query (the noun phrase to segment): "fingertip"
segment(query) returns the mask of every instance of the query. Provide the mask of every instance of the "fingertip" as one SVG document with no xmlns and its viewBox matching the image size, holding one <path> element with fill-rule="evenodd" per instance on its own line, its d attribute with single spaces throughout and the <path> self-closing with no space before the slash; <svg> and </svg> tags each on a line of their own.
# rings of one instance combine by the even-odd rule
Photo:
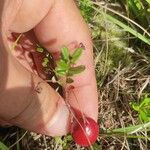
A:
<svg viewBox="0 0 150 150">
<path fill-rule="evenodd" d="M 42 120 L 44 119 L 39 118 L 39 119 L 36 123 L 36 125 L 31 128 L 30 125 L 28 129 L 28 130 L 33 131 L 37 133 L 38 133 L 54 137 L 55 136 L 61 136 L 65 135 L 69 132 L 70 126 L 70 114 L 67 106 L 60 100 L 57 105 L 57 108 L 53 115 L 51 117 L 51 114 L 49 115 L 49 119 L 45 121 Z"/>
<path fill-rule="evenodd" d="M 65 135 L 69 132 L 70 122 L 70 113 L 68 107 L 64 104 L 60 104 L 59 103 L 58 108 L 55 114 L 51 120 L 47 123 L 46 128 L 47 133 L 52 136 L 60 136 Z"/>
<path fill-rule="evenodd" d="M 76 86 L 73 90 L 69 91 L 69 99 L 68 97 L 70 105 L 75 109 L 79 111 L 83 114 L 88 117 L 90 117 L 96 121 L 97 121 L 98 117 L 98 99 L 97 90 L 95 85 L 95 81 L 94 83 L 88 84 L 86 85 Z"/>
</svg>

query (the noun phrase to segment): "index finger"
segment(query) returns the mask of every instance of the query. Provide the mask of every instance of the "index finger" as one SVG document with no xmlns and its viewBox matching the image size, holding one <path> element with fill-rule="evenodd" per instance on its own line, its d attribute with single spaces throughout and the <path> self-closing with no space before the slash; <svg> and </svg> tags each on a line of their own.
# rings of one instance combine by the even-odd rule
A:
<svg viewBox="0 0 150 150">
<path fill-rule="evenodd" d="M 83 111 L 84 114 L 93 118 L 96 120 L 98 115 L 98 100 L 96 84 L 94 68 L 93 57 L 92 43 L 89 30 L 86 24 L 80 14 L 73 0 L 56 0 L 55 3 L 52 8 L 49 12 L 47 16 L 35 27 L 35 33 L 38 39 L 42 45 L 52 52 L 56 52 L 60 49 L 62 45 L 68 45 L 76 41 L 78 43 L 83 43 L 85 47 L 85 51 L 82 57 L 78 63 L 79 64 L 85 65 L 86 69 L 83 73 L 75 77 L 74 78 L 74 84 L 75 89 L 73 91 L 75 92 L 69 92 L 69 99 L 71 106 L 82 111 Z"/>
</svg>

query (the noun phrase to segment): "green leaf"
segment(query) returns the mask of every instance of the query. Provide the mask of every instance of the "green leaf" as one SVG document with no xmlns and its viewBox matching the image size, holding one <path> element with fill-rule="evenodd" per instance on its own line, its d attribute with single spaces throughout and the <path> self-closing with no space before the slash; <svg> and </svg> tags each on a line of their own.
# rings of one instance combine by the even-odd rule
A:
<svg viewBox="0 0 150 150">
<path fill-rule="evenodd" d="M 66 72 L 66 70 L 64 69 L 62 69 L 58 67 L 56 67 L 55 71 L 58 72 Z"/>
<path fill-rule="evenodd" d="M 138 38 L 149 45 L 150 45 L 150 39 L 145 36 L 141 34 L 137 31 L 125 24 L 115 18 L 110 15 L 107 15 L 106 13 L 106 17 L 111 21 L 121 27 L 126 31 Z"/>
<path fill-rule="evenodd" d="M 67 135 L 66 138 L 67 141 L 72 141 L 73 139 L 71 135 Z"/>
<path fill-rule="evenodd" d="M 140 112 L 139 117 L 142 122 L 149 122 L 150 121 L 150 117 L 142 110 L 140 110 L 139 114 Z"/>
<path fill-rule="evenodd" d="M 55 72 L 56 76 L 66 76 L 67 73 L 66 70 L 62 70 L 61 68 L 57 68 L 56 66 Z"/>
<path fill-rule="evenodd" d="M 63 71 L 57 71 L 56 74 L 58 76 L 65 76 L 67 74 Z"/>
<path fill-rule="evenodd" d="M 17 38 L 15 42 L 13 44 L 11 49 L 14 50 L 15 50 L 16 47 L 20 39 L 23 34 L 20 34 Z"/>
<path fill-rule="evenodd" d="M 77 48 L 73 54 L 71 56 L 71 61 L 72 63 L 76 63 L 76 62 L 80 57 L 83 51 L 83 48 Z"/>
<path fill-rule="evenodd" d="M 72 67 L 70 68 L 68 72 L 69 77 L 70 76 L 74 76 L 72 75 L 78 74 L 84 71 L 85 70 L 85 66 L 84 65 L 80 65 L 82 66 Z"/>
<path fill-rule="evenodd" d="M 9 150 L 9 148 L 1 142 L 0 143 L 0 150 Z"/>
<path fill-rule="evenodd" d="M 141 102 L 140 107 L 143 107 L 145 105 L 149 105 L 150 107 L 150 98 L 146 98 L 148 97 L 144 98 L 145 99 Z"/>
<path fill-rule="evenodd" d="M 64 60 L 60 60 L 56 62 L 57 66 L 60 70 L 66 70 L 66 72 L 69 68 L 69 66 Z"/>
<path fill-rule="evenodd" d="M 149 3 L 150 5 L 150 0 L 146 0 L 148 4 Z"/>
<path fill-rule="evenodd" d="M 42 64 L 43 67 L 48 67 L 49 59 L 48 58 L 44 58 Z"/>
<path fill-rule="evenodd" d="M 142 122 L 149 122 L 150 120 L 150 97 L 149 99 L 146 95 L 145 97 L 139 105 L 134 103 L 131 104 L 132 108 L 139 113 L 139 117 Z"/>
<path fill-rule="evenodd" d="M 132 108 L 136 111 L 139 111 L 139 105 L 135 103 L 133 103 L 131 104 Z"/>
<path fill-rule="evenodd" d="M 44 52 L 44 48 L 40 47 L 38 47 L 37 46 L 36 51 L 42 53 Z"/>
<path fill-rule="evenodd" d="M 64 60 L 68 61 L 69 59 L 69 49 L 66 47 L 62 47 L 61 52 L 63 60 Z"/>
<path fill-rule="evenodd" d="M 71 78 L 67 78 L 66 82 L 69 83 L 69 84 L 74 82 L 75 81 Z"/>
</svg>

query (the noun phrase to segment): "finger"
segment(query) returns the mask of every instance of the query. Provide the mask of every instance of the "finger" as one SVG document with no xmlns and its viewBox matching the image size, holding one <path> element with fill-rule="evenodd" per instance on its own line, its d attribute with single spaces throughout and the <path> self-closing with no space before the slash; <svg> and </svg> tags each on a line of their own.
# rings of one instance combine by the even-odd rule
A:
<svg viewBox="0 0 150 150">
<path fill-rule="evenodd" d="M 36 25 L 45 17 L 53 3 L 54 0 L 44 0 L 44 2 L 40 0 L 22 0 L 18 1 L 12 1 L 7 4 L 8 5 L 9 5 L 11 9 L 9 9 L 5 12 L 10 15 L 7 15 L 9 19 L 13 18 L 11 23 L 10 30 L 11 32 L 15 32 L 19 33 L 26 32 L 30 30 Z M 13 15 L 12 13 L 13 11 Z M 8 13 L 9 12 L 11 13 Z"/>
<path fill-rule="evenodd" d="M 70 93 L 70 101 L 71 105 L 76 108 L 82 110 L 85 114 L 94 118 L 97 119 L 98 109 L 98 105 L 97 94 L 95 77 L 93 61 L 92 43 L 91 41 L 89 29 L 88 29 L 79 12 L 73 0 L 58 0 L 60 1 L 55 0 L 55 4 L 49 12 L 47 16 L 35 27 L 35 33 L 40 42 L 46 47 L 49 51 L 54 52 L 58 51 L 61 47 L 63 45 L 68 45 L 73 42 L 81 43 L 81 41 L 84 45 L 86 50 L 85 51 L 82 57 L 82 59 L 80 59 L 79 64 L 85 65 L 86 67 L 86 71 L 77 77 L 74 78 L 75 82 L 74 84 L 75 88 L 74 92 L 77 98 L 77 100 L 74 96 L 74 94 Z"/>
<path fill-rule="evenodd" d="M 28 130 L 53 136 L 56 135 L 63 135 L 68 132 L 69 122 L 69 113 L 67 108 L 62 98 L 46 83 L 40 78 L 27 70 L 10 54 L 3 51 L 5 58 L 1 65 L 0 63 L 0 69 L 2 67 L 3 71 L 0 75 L 3 75 L 4 80 L 6 81 L 2 87 L 1 85 L 0 100 L 0 123 L 9 123 L 23 128 Z M 5 47 L 10 50 L 8 42 L 6 39 L 5 34 L 3 34 L 3 38 L 6 46 L 1 46 L 0 48 L 4 50 Z M 0 60 L 4 56 L 0 55 Z M 3 63 L 4 67 L 1 66 Z"/>
</svg>

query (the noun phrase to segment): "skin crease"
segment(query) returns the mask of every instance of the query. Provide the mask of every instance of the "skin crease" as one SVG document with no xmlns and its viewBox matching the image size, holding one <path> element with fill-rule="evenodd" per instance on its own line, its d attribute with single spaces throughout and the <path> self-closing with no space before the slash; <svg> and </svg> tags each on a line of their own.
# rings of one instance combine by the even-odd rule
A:
<svg viewBox="0 0 150 150">
<path fill-rule="evenodd" d="M 93 59 L 92 44 L 89 31 L 76 6 L 73 0 L 45 0 L 45 3 L 41 0 L 31 0 L 20 1 L 20 3 L 16 0 L 9 1 L 0 1 L 0 5 L 4 8 L 1 12 L 2 16 L 1 17 L 2 22 L 1 25 L 1 43 L 3 43 L 0 49 L 2 55 L 0 55 L 0 77 L 4 78 L 4 86 L 1 86 L 0 99 L 0 124 L 10 123 L 32 131 L 49 135 L 63 135 L 68 132 L 69 116 L 69 112 L 64 103 L 64 99 L 58 95 L 50 86 L 37 76 L 31 73 L 19 63 L 9 52 L 10 44 L 7 39 L 7 36 L 12 32 L 23 33 L 29 31 L 34 32 L 39 42 L 51 52 L 57 52 L 62 45 L 68 45 L 73 42 L 83 43 L 85 47 L 84 54 L 78 63 L 86 66 L 86 71 L 77 77 L 74 77 L 75 83 L 74 82 L 75 89 L 69 92 L 69 101 L 72 106 L 83 111 L 84 114 L 97 120 L 98 110 L 98 103 L 96 85 L 94 70 Z M 38 87 L 40 82 L 41 93 L 37 93 L 34 89 Z M 19 9 L 16 9 L 17 12 L 11 13 L 15 6 L 20 5 Z M 7 78 L 5 80 L 1 70 L 6 73 Z M 77 100 L 75 97 L 73 93 L 75 93 Z M 1 59 L 5 57 L 8 59 Z M 32 13 L 32 18 L 30 17 Z"/>
</svg>

